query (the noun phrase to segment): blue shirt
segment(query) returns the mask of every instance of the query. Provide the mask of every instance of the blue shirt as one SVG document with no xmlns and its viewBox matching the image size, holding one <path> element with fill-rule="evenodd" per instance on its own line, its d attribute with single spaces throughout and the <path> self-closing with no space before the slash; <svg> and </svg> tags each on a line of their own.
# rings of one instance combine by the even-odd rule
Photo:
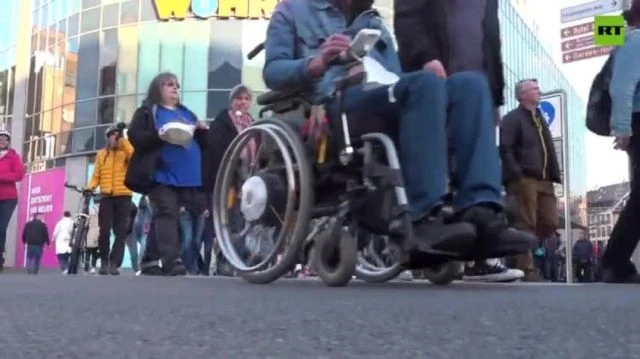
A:
<svg viewBox="0 0 640 359">
<path fill-rule="evenodd" d="M 161 147 L 160 154 L 161 164 L 154 174 L 155 181 L 161 184 L 179 187 L 199 187 L 202 185 L 201 166 L 201 151 L 199 145 L 193 138 L 187 147 L 166 143 Z M 160 128 L 166 123 L 178 121 L 195 125 L 197 120 L 189 111 L 182 107 L 179 107 L 173 110 L 158 106 L 155 115 L 155 122 L 156 128 Z"/>
<path fill-rule="evenodd" d="M 627 33 L 624 45 L 617 49 L 614 56 L 613 72 L 609 90 L 612 100 L 611 128 L 614 135 L 623 136 L 630 136 L 632 132 L 631 124 L 633 112 L 640 112 L 640 28 L 631 28 Z"/>
</svg>

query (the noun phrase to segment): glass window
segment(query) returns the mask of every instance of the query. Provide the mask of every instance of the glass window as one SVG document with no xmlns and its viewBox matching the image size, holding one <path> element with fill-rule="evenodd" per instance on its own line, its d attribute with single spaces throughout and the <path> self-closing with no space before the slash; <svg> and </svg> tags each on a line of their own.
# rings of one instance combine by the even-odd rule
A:
<svg viewBox="0 0 640 359">
<path fill-rule="evenodd" d="M 78 38 L 70 38 L 67 44 L 67 51 L 65 54 L 65 68 L 64 81 L 63 104 L 75 102 L 76 96 L 77 71 L 78 69 L 78 58 L 79 42 Z"/>
<path fill-rule="evenodd" d="M 130 122 L 137 107 L 136 104 L 136 96 L 119 96 L 117 99 L 117 115 L 116 122 L 123 122 L 128 123 Z"/>
<path fill-rule="evenodd" d="M 138 58 L 138 30 L 137 26 L 127 26 L 119 28 L 118 45 L 117 74 L 117 94 L 136 94 L 136 78 Z"/>
<path fill-rule="evenodd" d="M 14 114 L 13 113 L 13 102 L 14 98 L 15 78 L 15 66 L 14 66 L 10 68 L 9 76 L 10 76 L 8 84 L 8 96 L 7 105 L 8 109 L 7 113 L 10 115 Z"/>
<path fill-rule="evenodd" d="M 182 96 L 182 101 L 200 120 L 204 120 L 208 118 L 207 111 L 207 91 L 200 91 L 198 92 L 185 92 Z"/>
<path fill-rule="evenodd" d="M 62 122 L 63 120 L 62 127 L 66 130 L 68 130 L 72 128 L 75 120 L 75 104 L 68 104 L 62 107 Z"/>
<path fill-rule="evenodd" d="M 115 100 L 112 96 L 107 98 L 103 98 L 99 100 L 98 111 L 98 123 L 103 124 L 110 124 L 114 122 Z"/>
<path fill-rule="evenodd" d="M 160 72 L 173 72 L 178 78 L 180 82 L 182 80 L 183 64 L 184 37 L 181 32 L 183 28 L 182 23 L 174 21 L 169 22 L 163 22 L 159 24 L 160 52 Z"/>
<path fill-rule="evenodd" d="M 90 151 L 94 150 L 94 128 L 93 127 L 89 128 L 78 129 L 73 131 L 73 151 L 74 153 Z"/>
<path fill-rule="evenodd" d="M 59 36 L 58 41 L 63 40 L 67 37 L 67 19 L 66 17 L 59 21 L 57 28 L 59 33 Z"/>
<path fill-rule="evenodd" d="M 62 107 L 58 107 L 52 110 L 51 121 L 52 122 L 51 127 L 51 133 L 58 133 L 62 131 L 63 122 L 62 117 Z"/>
<path fill-rule="evenodd" d="M 68 36 L 75 36 L 78 34 L 79 20 L 79 14 L 76 14 L 69 17 L 68 24 Z"/>
<path fill-rule="evenodd" d="M 121 2 L 121 6 L 120 21 L 121 24 L 128 24 L 137 23 L 139 20 L 139 16 L 140 0 L 126 0 Z"/>
<path fill-rule="evenodd" d="M 207 117 L 212 119 L 216 117 L 219 113 L 223 109 L 228 107 L 229 103 L 229 91 L 209 91 L 207 94 Z"/>
<path fill-rule="evenodd" d="M 211 27 L 210 34 L 210 43 L 208 61 L 209 61 L 208 72 L 208 89 L 230 89 L 242 81 L 240 68 L 243 64 L 242 49 L 238 44 L 242 43 L 242 21 L 234 20 L 226 21 L 209 21 Z M 220 34 L 225 34 L 225 36 L 220 36 Z"/>
<path fill-rule="evenodd" d="M 97 30 L 100 26 L 100 8 L 94 8 L 94 9 L 83 11 L 81 14 L 81 22 L 80 29 L 81 33 Z"/>
<path fill-rule="evenodd" d="M 68 0 L 69 2 L 69 14 L 75 14 L 79 12 L 81 8 L 81 0 Z"/>
<path fill-rule="evenodd" d="M 106 132 L 109 127 L 109 125 L 104 125 L 106 126 L 102 126 L 96 127 L 95 132 L 96 134 L 95 139 L 96 137 L 95 144 L 95 149 L 101 149 L 106 147 Z"/>
<path fill-rule="evenodd" d="M 97 124 L 97 100 L 90 100 L 88 101 L 77 102 L 75 106 L 75 128 L 76 128 Z"/>
<path fill-rule="evenodd" d="M 184 68 L 184 74 L 182 82 L 182 91 L 199 91 L 207 89 L 207 77 L 202 75 L 208 72 L 209 33 L 210 24 L 205 21 L 198 21 L 189 25 L 189 33 L 191 34 L 185 42 L 184 57 L 184 61 L 186 65 Z"/>
<path fill-rule="evenodd" d="M 110 95 L 115 93 L 116 72 L 116 68 L 118 45 L 118 34 L 117 29 L 110 29 L 108 30 L 102 31 L 100 51 L 100 95 Z"/>
<path fill-rule="evenodd" d="M 82 9 L 88 9 L 100 5 L 100 0 L 82 0 Z"/>
<path fill-rule="evenodd" d="M 102 8 L 102 28 L 108 27 L 117 26 L 119 17 L 119 4 L 115 3 Z"/>
<path fill-rule="evenodd" d="M 96 32 L 92 33 L 81 35 L 79 43 L 78 60 L 78 73 L 83 74 L 77 78 L 78 80 L 77 88 L 78 92 L 77 99 L 83 99 L 91 98 L 97 96 L 98 80 L 99 54 L 99 33 Z"/>
<path fill-rule="evenodd" d="M 6 115 L 8 111 L 7 107 L 8 99 L 7 100 L 8 94 L 8 89 L 6 85 L 8 83 L 9 73 L 8 69 L 0 72 L 0 117 Z"/>
<path fill-rule="evenodd" d="M 141 17 L 140 21 L 157 21 L 157 16 L 155 8 L 152 1 L 142 1 L 141 4 Z M 207 23 L 204 20 L 203 23 Z"/>
<path fill-rule="evenodd" d="M 49 18 L 49 9 L 48 5 L 46 5 L 41 8 L 40 12 L 39 23 L 38 27 L 41 29 L 45 29 L 47 26 L 47 22 Z"/>
<path fill-rule="evenodd" d="M 147 88 L 153 77 L 157 75 L 159 71 L 160 55 L 160 45 L 158 35 L 158 23 L 146 23 L 140 25 L 139 45 L 138 56 L 138 69 L 137 88 L 139 92 L 146 92 Z"/>
</svg>

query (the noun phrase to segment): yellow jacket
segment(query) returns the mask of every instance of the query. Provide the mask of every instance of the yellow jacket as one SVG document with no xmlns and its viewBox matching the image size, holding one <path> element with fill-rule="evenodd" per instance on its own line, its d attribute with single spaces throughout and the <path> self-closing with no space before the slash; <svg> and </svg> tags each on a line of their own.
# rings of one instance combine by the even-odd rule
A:
<svg viewBox="0 0 640 359">
<path fill-rule="evenodd" d="M 95 161 L 93 175 L 88 185 L 89 189 L 94 190 L 99 187 L 101 193 L 105 196 L 131 196 L 133 192 L 124 185 L 125 177 L 130 159 L 134 151 L 133 147 L 129 141 L 125 138 L 121 138 L 116 149 L 111 149 L 107 148 L 100 150 L 97 154 Z"/>
</svg>

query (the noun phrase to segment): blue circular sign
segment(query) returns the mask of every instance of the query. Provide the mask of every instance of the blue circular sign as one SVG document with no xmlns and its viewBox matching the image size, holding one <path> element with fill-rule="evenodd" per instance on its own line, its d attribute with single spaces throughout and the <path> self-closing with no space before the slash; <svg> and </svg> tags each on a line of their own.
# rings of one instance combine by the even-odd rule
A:
<svg viewBox="0 0 640 359">
<path fill-rule="evenodd" d="M 542 101 L 539 105 L 539 108 L 548 126 L 552 124 L 555 119 L 556 115 L 556 111 L 554 107 L 550 102 L 546 101 Z"/>
</svg>

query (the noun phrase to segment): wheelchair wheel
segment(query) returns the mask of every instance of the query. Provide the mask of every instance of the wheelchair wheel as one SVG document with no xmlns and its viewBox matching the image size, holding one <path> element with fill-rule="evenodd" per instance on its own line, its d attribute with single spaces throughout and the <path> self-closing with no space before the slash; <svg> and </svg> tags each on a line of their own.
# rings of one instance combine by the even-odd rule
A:
<svg viewBox="0 0 640 359">
<path fill-rule="evenodd" d="M 397 260 L 397 253 L 400 249 L 396 244 L 389 241 L 386 237 L 378 236 L 371 234 L 360 234 L 369 238 L 358 238 L 358 240 L 365 240 L 366 242 L 358 254 L 358 260 L 355 272 L 355 277 L 369 283 L 383 283 L 392 280 L 400 275 L 404 270 Z"/>
<path fill-rule="evenodd" d="M 249 282 L 257 284 L 269 283 L 281 277 L 294 268 L 307 233 L 313 201 L 313 180 L 311 166 L 299 135 L 284 123 L 277 120 L 261 120 L 244 130 L 236 137 L 227 150 L 220 165 L 213 195 L 213 218 L 216 237 L 221 251 L 231 266 L 237 270 L 240 276 Z M 262 235 L 249 246 L 247 240 L 257 227 L 259 232 L 270 232 L 269 236 Z M 252 159 L 247 161 L 246 150 L 254 146 Z M 248 170 L 242 166 L 250 162 Z M 267 154 L 261 156 L 263 148 Z"/>
<path fill-rule="evenodd" d="M 422 270 L 423 278 L 427 280 L 431 283 L 437 285 L 445 285 L 449 284 L 458 278 L 461 272 L 462 268 L 462 264 L 456 261 L 452 261 L 440 265 L 428 268 L 425 268 Z"/>
<path fill-rule="evenodd" d="M 354 275 L 356 270 L 358 250 L 356 241 L 346 230 L 342 229 L 339 232 L 339 238 L 334 238 L 335 232 L 330 230 L 324 231 L 317 236 L 314 241 L 310 256 L 312 267 L 323 282 L 329 286 L 344 286 L 348 284 Z"/>
</svg>

